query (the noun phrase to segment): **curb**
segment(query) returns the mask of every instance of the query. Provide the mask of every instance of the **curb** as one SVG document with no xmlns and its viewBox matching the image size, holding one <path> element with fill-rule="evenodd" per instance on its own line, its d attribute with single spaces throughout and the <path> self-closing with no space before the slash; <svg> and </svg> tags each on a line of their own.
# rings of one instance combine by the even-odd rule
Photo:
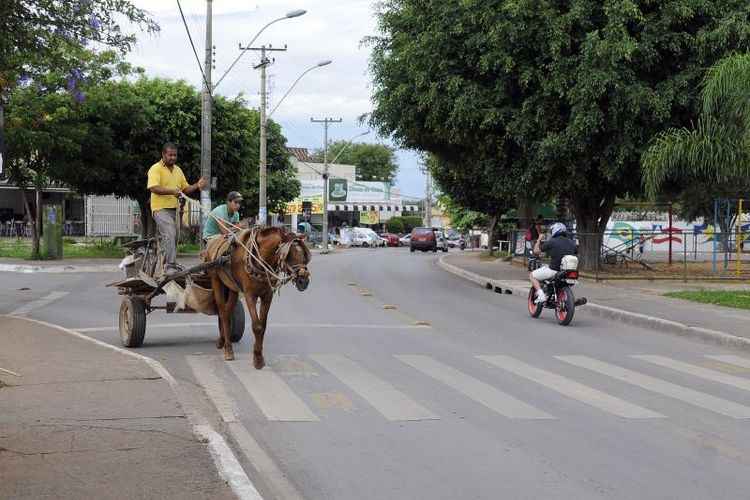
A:
<svg viewBox="0 0 750 500">
<path fill-rule="evenodd" d="M 19 264 L 4 264 L 0 263 L 0 272 L 33 273 L 59 273 L 98 272 L 115 272 L 118 270 L 117 265 L 82 266 L 70 265 L 61 265 L 43 266 Z"/>
<path fill-rule="evenodd" d="M 167 382 L 175 395 L 187 418 L 197 439 L 201 442 L 206 443 L 218 473 L 227 483 L 235 495 L 242 500 L 264 500 L 245 472 L 237 458 L 224 438 L 201 416 L 195 413 L 186 402 L 181 393 L 178 381 L 160 362 L 152 358 L 112 345 L 59 325 L 21 316 L 6 315 L 6 317 L 23 320 L 57 330 L 75 337 L 135 358 L 147 364 L 153 371 Z"/>
<path fill-rule="evenodd" d="M 721 345 L 750 350 L 750 338 L 741 337 L 724 332 L 686 325 L 682 323 L 593 303 L 589 301 L 585 306 L 584 311 L 588 311 L 595 316 L 636 326 L 701 340 Z M 528 291 L 528 287 L 521 288 L 505 281 L 492 279 L 466 270 L 443 261 L 447 256 L 438 258 L 438 264 L 443 270 L 478 284 L 485 288 L 494 290 L 499 289 L 510 290 L 515 294 L 525 298 Z"/>
</svg>

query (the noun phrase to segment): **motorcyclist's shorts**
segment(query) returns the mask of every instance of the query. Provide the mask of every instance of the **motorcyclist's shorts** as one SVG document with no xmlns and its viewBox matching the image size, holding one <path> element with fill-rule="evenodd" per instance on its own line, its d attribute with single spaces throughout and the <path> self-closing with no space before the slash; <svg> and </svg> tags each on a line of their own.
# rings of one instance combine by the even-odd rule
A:
<svg viewBox="0 0 750 500">
<path fill-rule="evenodd" d="M 532 272 L 532 277 L 538 281 L 542 281 L 550 279 L 554 277 L 558 272 L 545 265 L 537 269 Z"/>
</svg>

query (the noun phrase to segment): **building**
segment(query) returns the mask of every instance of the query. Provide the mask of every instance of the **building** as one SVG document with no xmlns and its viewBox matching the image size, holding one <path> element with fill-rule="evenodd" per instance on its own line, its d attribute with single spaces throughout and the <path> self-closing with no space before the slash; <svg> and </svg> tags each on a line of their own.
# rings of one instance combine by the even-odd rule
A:
<svg viewBox="0 0 750 500">
<path fill-rule="evenodd" d="M 405 212 L 416 214 L 419 207 L 415 204 L 404 204 L 398 189 L 385 182 L 365 182 L 356 180 L 356 165 L 329 164 L 329 197 L 327 210 L 328 224 L 331 229 L 345 225 L 350 226 L 379 226 L 392 217 L 401 215 Z M 297 177 L 301 184 L 301 192 L 298 198 L 287 204 L 284 216 L 284 224 L 296 229 L 299 222 L 308 221 L 315 227 L 323 226 L 323 180 L 324 164 L 313 162 L 306 148 L 289 148 L 290 160 L 295 167 Z"/>
</svg>

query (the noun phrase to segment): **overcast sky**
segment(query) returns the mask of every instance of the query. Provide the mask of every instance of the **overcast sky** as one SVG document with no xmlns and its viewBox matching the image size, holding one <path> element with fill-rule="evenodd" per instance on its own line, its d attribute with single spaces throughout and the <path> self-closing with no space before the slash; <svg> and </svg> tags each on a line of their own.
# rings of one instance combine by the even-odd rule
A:
<svg viewBox="0 0 750 500">
<path fill-rule="evenodd" d="M 333 60 L 332 64 L 312 71 L 303 78 L 271 118 L 281 124 L 289 145 L 313 149 L 323 147 L 323 125 L 310 123 L 310 118 L 343 118 L 342 124 L 332 124 L 329 129 L 329 140 L 349 139 L 368 128 L 358 125 L 357 117 L 371 110 L 371 88 L 368 68 L 369 48 L 361 45 L 362 38 L 375 34 L 374 0 L 213 0 L 213 44 L 216 48 L 216 61 L 213 79 L 214 84 L 239 54 L 238 44 L 246 45 L 265 24 L 295 9 L 304 9 L 308 12 L 303 16 L 278 22 L 267 28 L 253 45 L 288 46 L 288 51 L 273 53 L 276 61 L 269 69 L 269 109 L 273 108 L 298 76 L 306 69 L 325 59 Z M 161 32 L 153 36 L 141 33 L 138 44 L 128 57 L 131 62 L 145 68 L 148 75 L 186 80 L 200 89 L 201 75 L 180 17 L 176 0 L 133 0 L 134 4 L 150 12 L 161 27 Z M 243 92 L 252 107 L 259 106 L 260 72 L 251 67 L 259 61 L 258 52 L 248 52 L 216 89 L 216 93 L 231 97 Z M 419 171 L 417 157 L 413 152 L 398 151 L 400 169 L 396 184 L 405 195 L 422 196 L 424 189 L 424 178 Z M 204 60 L 206 0 L 180 0 L 201 64 Z M 384 142 L 372 132 L 356 141 Z"/>
</svg>

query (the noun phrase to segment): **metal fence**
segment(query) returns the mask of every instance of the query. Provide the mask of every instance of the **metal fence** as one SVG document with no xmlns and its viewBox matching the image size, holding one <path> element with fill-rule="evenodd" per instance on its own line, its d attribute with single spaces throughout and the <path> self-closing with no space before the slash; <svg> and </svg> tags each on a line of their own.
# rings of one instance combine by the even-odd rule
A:
<svg viewBox="0 0 750 500">
<path fill-rule="evenodd" d="M 750 280 L 750 231 L 738 227 L 734 231 L 722 233 L 710 230 L 696 231 L 640 231 L 634 232 L 606 231 L 602 234 L 594 233 L 571 233 L 581 253 L 582 247 L 592 248 L 597 260 L 584 269 L 584 275 L 598 279 L 692 280 Z M 514 260 L 525 265 L 532 251 L 534 242 L 525 241 L 525 231 L 513 231 L 510 236 Z"/>
</svg>

